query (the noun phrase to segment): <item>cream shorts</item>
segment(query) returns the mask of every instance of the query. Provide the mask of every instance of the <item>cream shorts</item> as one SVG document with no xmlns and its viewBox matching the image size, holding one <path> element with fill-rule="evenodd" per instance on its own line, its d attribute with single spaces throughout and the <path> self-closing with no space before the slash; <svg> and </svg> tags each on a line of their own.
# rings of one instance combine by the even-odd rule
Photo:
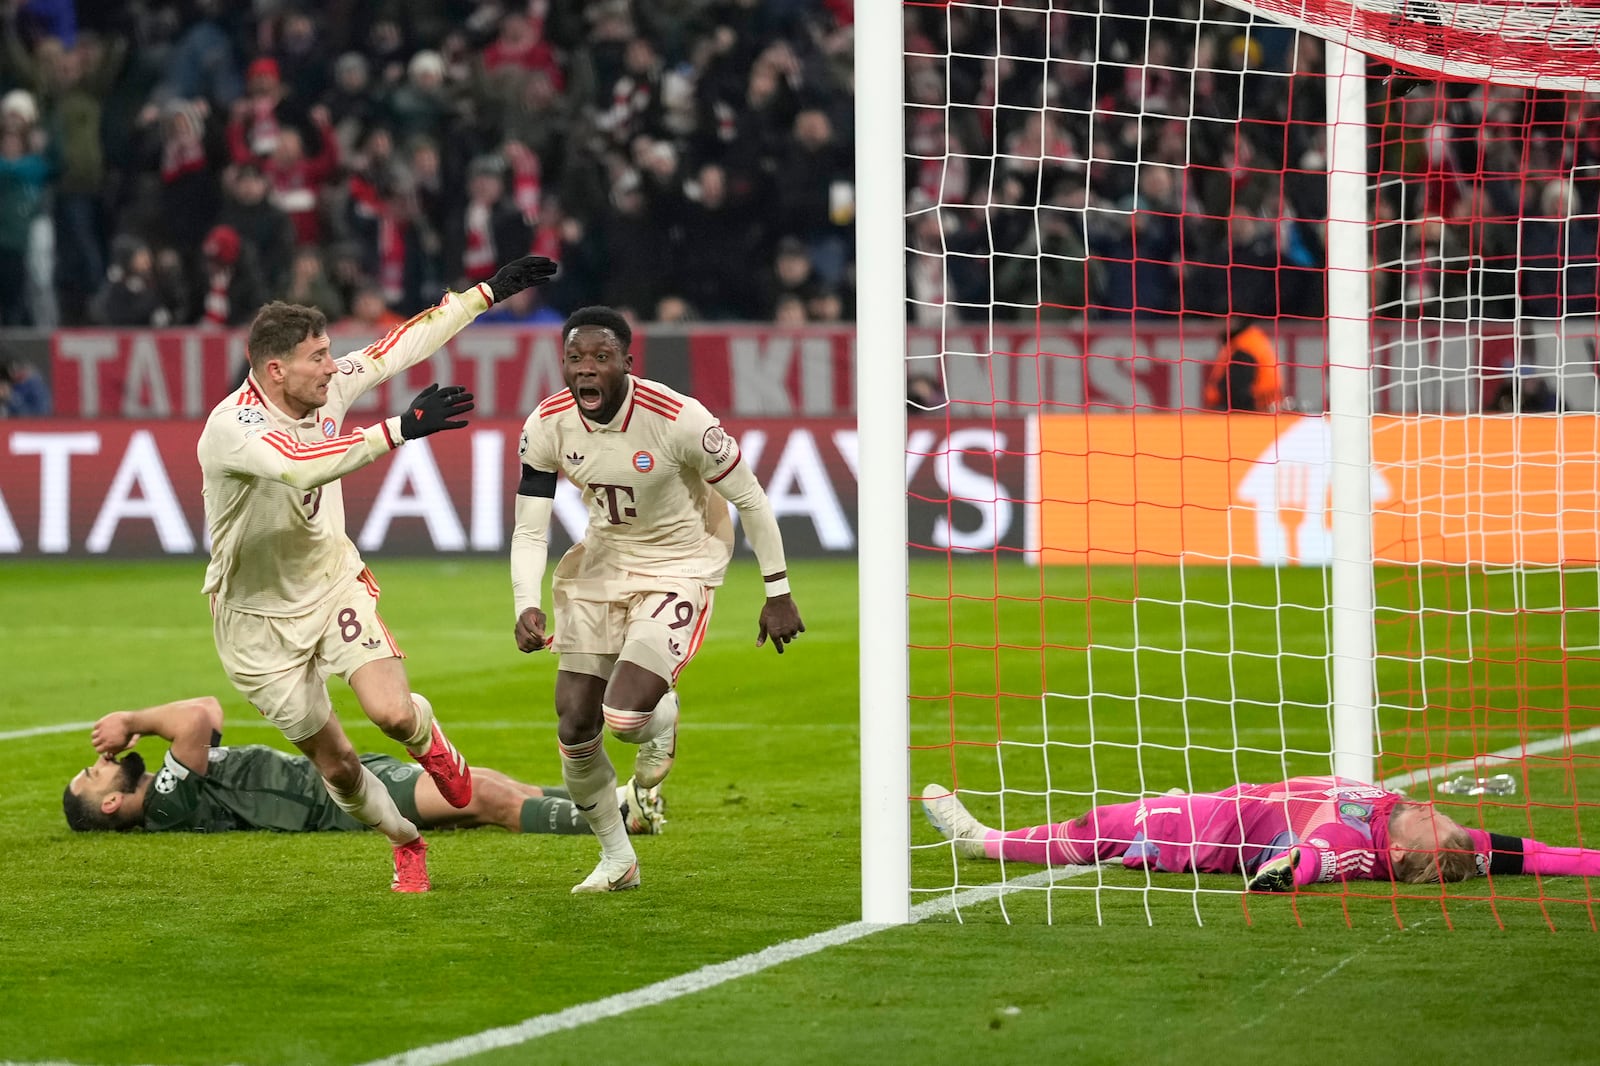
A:
<svg viewBox="0 0 1600 1066">
<path fill-rule="evenodd" d="M 713 607 L 715 588 L 695 580 L 645 575 L 615 568 L 592 560 L 578 544 L 565 555 L 553 573 L 553 651 L 561 657 L 560 670 L 609 678 L 618 660 L 632 662 L 673 684 L 703 642 Z"/>
<path fill-rule="evenodd" d="M 378 614 L 379 587 L 369 570 L 363 570 L 316 610 L 304 616 L 282 617 L 244 613 L 213 604 L 213 634 L 225 673 L 240 693 L 292 743 L 307 739 L 324 727 L 333 711 L 326 681 L 334 675 L 345 679 L 370 661 L 403 656 Z"/>
</svg>

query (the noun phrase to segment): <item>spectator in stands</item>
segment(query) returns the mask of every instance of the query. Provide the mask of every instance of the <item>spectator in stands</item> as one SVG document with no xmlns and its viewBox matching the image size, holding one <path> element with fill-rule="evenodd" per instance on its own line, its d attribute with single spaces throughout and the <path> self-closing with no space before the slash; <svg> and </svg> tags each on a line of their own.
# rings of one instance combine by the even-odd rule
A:
<svg viewBox="0 0 1600 1066">
<path fill-rule="evenodd" d="M 276 18 L 262 19 L 258 26 L 258 45 L 270 43 L 272 54 L 270 58 L 275 62 L 289 99 L 304 101 L 316 101 L 322 98 L 329 86 L 329 56 L 320 37 L 316 21 L 308 12 L 292 10 Z"/>
<path fill-rule="evenodd" d="M 797 294 L 785 293 L 778 297 L 772 315 L 773 324 L 786 328 L 798 328 L 807 325 L 806 304 Z"/>
<path fill-rule="evenodd" d="M 237 231 L 226 225 L 216 225 L 207 235 L 202 247 L 203 256 L 198 304 L 202 311 L 197 324 L 212 327 L 239 326 L 247 323 L 266 300 L 268 291 L 260 275 L 253 248 L 243 242 Z"/>
<path fill-rule="evenodd" d="M 697 321 L 701 318 L 695 308 L 682 296 L 669 294 L 658 300 L 655 311 L 654 320 L 662 324 L 684 324 Z"/>
<path fill-rule="evenodd" d="M 39 247 L 43 241 L 53 245 L 53 229 L 44 210 L 50 181 L 58 167 L 46 133 L 37 126 L 38 112 L 32 95 L 18 88 L 0 97 L 0 326 L 53 326 L 54 303 L 46 273 L 41 290 L 41 257 L 53 264 L 53 247 Z"/>
<path fill-rule="evenodd" d="M 157 8 L 149 12 L 146 28 L 150 37 L 183 31 L 165 57 L 160 70 L 161 80 L 150 102 L 159 105 L 169 99 L 212 101 L 221 108 L 229 107 L 244 92 L 244 84 L 229 35 L 229 29 L 221 20 L 221 0 L 197 0 L 186 13 L 189 20 L 186 28 L 179 23 L 180 16 L 175 7 Z"/>
<path fill-rule="evenodd" d="M 334 66 L 334 84 L 323 99 L 340 145 L 342 156 L 354 155 L 361 136 L 375 121 L 379 108 L 378 102 L 371 88 L 370 64 L 366 56 L 358 52 L 347 52 L 339 57 Z"/>
<path fill-rule="evenodd" d="M 221 206 L 221 189 L 217 168 L 221 162 L 222 146 L 209 120 L 209 106 L 203 101 L 174 100 L 159 107 L 150 104 L 139 117 L 147 132 L 147 153 L 158 165 L 160 181 L 154 204 L 153 232 L 161 244 L 174 248 L 186 263 L 198 262 L 201 240 L 214 223 Z"/>
<path fill-rule="evenodd" d="M 1219 353 L 1208 371 L 1203 390 L 1203 403 L 1206 410 L 1269 413 L 1279 410 L 1284 402 L 1276 353 L 1270 337 L 1254 320 L 1236 317 L 1227 325 Z"/>
<path fill-rule="evenodd" d="M 288 215 L 268 200 L 269 185 L 265 173 L 255 162 L 248 162 L 234 168 L 226 193 L 227 200 L 219 216 L 219 223 L 231 227 L 253 251 L 268 288 L 280 288 L 288 282 L 290 265 L 297 244 L 295 229 Z"/>
<path fill-rule="evenodd" d="M 533 232 L 523 212 L 506 195 L 506 160 L 497 156 L 482 156 L 473 161 L 469 169 L 466 204 L 448 235 L 446 257 L 449 275 L 459 280 L 452 285 L 459 290 L 487 280 L 505 258 L 525 254 L 532 246 Z"/>
<path fill-rule="evenodd" d="M 318 104 L 310 110 L 309 119 L 316 132 L 319 149 L 314 155 L 307 156 L 304 138 L 300 129 L 286 126 L 277 130 L 273 153 L 258 161 L 272 187 L 271 202 L 289 217 L 298 244 L 317 244 L 323 237 L 321 210 L 324 187 L 333 179 L 339 164 L 338 143 L 326 108 Z"/>
<path fill-rule="evenodd" d="M 844 322 L 844 303 L 840 292 L 835 287 L 824 287 L 817 290 L 806 303 L 807 322 L 819 324 L 838 325 Z"/>
<path fill-rule="evenodd" d="M 290 99 L 289 90 L 282 82 L 278 62 L 269 56 L 253 60 L 247 71 L 247 94 L 233 102 L 227 127 L 229 147 L 234 162 L 263 161 L 272 157 L 278 152 L 281 132 L 290 129 L 304 129 L 308 118 L 304 103 Z"/>
<path fill-rule="evenodd" d="M 122 67 L 127 45 L 119 38 L 107 44 L 92 36 L 80 37 L 72 48 L 56 42 L 42 42 L 36 55 L 27 50 L 17 33 L 14 18 L 5 18 L 0 27 L 9 64 L 24 86 L 35 91 L 44 114 L 44 123 L 58 139 L 60 171 L 54 185 L 54 226 L 57 250 L 55 293 L 67 307 L 67 321 L 82 321 L 84 305 L 105 269 L 105 252 L 99 198 L 107 180 L 101 133 L 102 101 Z"/>
<path fill-rule="evenodd" d="M 492 75 L 503 71 L 540 72 L 546 75 L 558 91 L 564 86 L 564 78 L 560 64 L 552 48 L 543 38 L 543 22 L 522 14 L 510 13 L 502 19 L 498 36 L 482 53 L 482 61 L 485 71 Z"/>
<path fill-rule="evenodd" d="M 181 295 L 181 287 L 162 283 L 156 269 L 156 260 L 147 244 L 132 235 L 121 235 L 112 242 L 111 263 L 102 287 L 91 300 L 88 310 L 90 321 L 100 325 L 130 327 L 165 327 L 184 323 L 186 302 Z"/>
<path fill-rule="evenodd" d="M 406 81 L 392 90 L 383 102 L 383 110 L 388 125 L 399 140 L 404 141 L 414 137 L 425 137 L 437 142 L 447 134 L 457 108 L 445 86 L 446 67 L 443 59 L 437 51 L 425 50 L 415 54 L 409 61 Z"/>
<path fill-rule="evenodd" d="M 677 215 L 672 231 L 673 251 L 682 295 L 712 320 L 755 318 L 760 312 L 760 294 L 754 290 L 749 265 L 760 244 L 760 231 L 750 201 L 735 201 L 730 193 L 726 169 L 717 163 L 705 163 L 692 180 L 673 192 L 678 196 Z"/>
<path fill-rule="evenodd" d="M 805 302 L 818 292 L 821 286 L 815 276 L 811 258 L 805 243 L 798 237 L 786 236 L 778 242 L 764 301 L 767 317 L 775 317 L 778 303 L 786 297 L 792 296 L 800 301 L 803 313 Z"/>
<path fill-rule="evenodd" d="M 907 402 L 908 414 L 913 416 L 936 413 L 947 407 L 948 401 L 943 387 L 938 377 L 931 373 L 913 372 L 907 379 Z"/>
<path fill-rule="evenodd" d="M 351 300 L 349 316 L 338 321 L 336 328 L 376 339 L 402 323 L 403 319 L 387 307 L 382 290 L 374 285 L 369 284 L 358 289 Z"/>
<path fill-rule="evenodd" d="M 0 98 L 0 133 L 16 133 L 18 143 L 25 145 L 24 154 L 7 170 L 18 194 L 13 201 L 20 212 L 15 224 L 26 229 L 24 244 L 27 312 L 30 324 L 38 328 L 52 328 L 60 323 L 55 286 L 56 240 L 54 218 L 50 208 L 52 187 L 60 172 L 60 150 L 52 126 L 42 122 L 35 98 L 28 91 L 17 89 Z M 0 161 L 10 154 L 0 149 Z"/>
<path fill-rule="evenodd" d="M 298 249 L 293 256 L 292 267 L 278 292 L 279 298 L 287 302 L 317 308 L 332 322 L 344 317 L 344 301 L 324 269 L 321 250 L 309 246 Z"/>
<path fill-rule="evenodd" d="M 821 280 L 834 285 L 842 280 L 847 259 L 854 215 L 854 194 L 849 157 L 836 140 L 832 122 L 825 110 L 810 107 L 796 114 L 791 142 L 780 152 L 776 160 L 777 216 L 783 231 L 804 239 L 815 271 Z"/>
<path fill-rule="evenodd" d="M 0 379 L 5 379 L 7 386 L 3 406 L 6 417 L 48 417 L 53 411 L 50 390 L 43 378 L 32 364 L 11 356 L 0 365 Z"/>
</svg>

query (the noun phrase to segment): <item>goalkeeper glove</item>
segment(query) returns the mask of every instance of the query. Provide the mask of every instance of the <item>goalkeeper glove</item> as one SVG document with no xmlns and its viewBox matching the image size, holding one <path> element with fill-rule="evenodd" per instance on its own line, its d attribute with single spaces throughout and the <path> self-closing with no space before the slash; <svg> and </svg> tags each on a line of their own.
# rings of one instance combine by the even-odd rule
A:
<svg viewBox="0 0 1600 1066">
<path fill-rule="evenodd" d="M 468 423 L 463 419 L 454 421 L 473 409 L 473 395 L 460 386 L 451 385 L 441 388 L 436 384 L 431 384 L 416 397 L 400 417 L 401 436 L 407 440 L 417 439 L 443 430 L 465 428 Z"/>
<path fill-rule="evenodd" d="M 493 302 L 500 302 L 530 287 L 544 284 L 557 272 L 557 264 L 548 258 L 528 255 L 503 265 L 488 281 Z"/>
<path fill-rule="evenodd" d="M 1284 892 L 1293 891 L 1295 887 L 1295 870 L 1299 862 L 1300 848 L 1294 847 L 1260 866 L 1254 875 L 1249 878 L 1247 884 L 1247 891 L 1256 892 Z"/>
</svg>

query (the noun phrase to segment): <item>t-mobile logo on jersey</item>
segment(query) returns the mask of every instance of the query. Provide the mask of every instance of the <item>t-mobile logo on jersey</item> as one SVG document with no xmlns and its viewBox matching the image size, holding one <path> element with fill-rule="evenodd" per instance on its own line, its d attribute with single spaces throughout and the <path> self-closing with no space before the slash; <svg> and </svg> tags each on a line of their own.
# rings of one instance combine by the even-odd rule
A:
<svg viewBox="0 0 1600 1066">
<path fill-rule="evenodd" d="M 589 486 L 595 493 L 596 499 L 603 502 L 608 512 L 610 524 L 617 525 L 625 524 L 625 520 L 637 517 L 637 510 L 632 506 L 624 505 L 621 500 L 621 493 L 626 495 L 627 504 L 631 504 L 635 499 L 634 491 L 630 486 L 598 483 L 591 482 Z"/>
</svg>

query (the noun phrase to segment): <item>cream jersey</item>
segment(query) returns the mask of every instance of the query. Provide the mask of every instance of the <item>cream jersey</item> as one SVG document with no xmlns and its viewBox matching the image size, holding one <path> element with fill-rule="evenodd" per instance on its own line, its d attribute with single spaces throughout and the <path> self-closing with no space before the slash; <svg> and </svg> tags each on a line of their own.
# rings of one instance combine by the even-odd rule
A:
<svg viewBox="0 0 1600 1066">
<path fill-rule="evenodd" d="M 428 357 L 490 306 L 488 288 L 482 284 L 462 294 L 448 293 L 439 305 L 419 314 L 368 347 L 338 360 L 325 405 L 302 418 L 293 418 L 265 398 L 253 374 L 210 413 L 197 445 L 211 553 L 203 590 L 234 611 L 271 616 L 296 616 L 308 613 L 364 568 L 359 552 L 346 533 L 340 477 L 370 463 L 402 444 L 397 416 L 364 428 L 345 430 L 341 427 L 351 403 L 366 391 Z"/>
<path fill-rule="evenodd" d="M 519 446 L 522 464 L 537 471 L 563 473 L 581 492 L 589 510 L 584 552 L 617 569 L 654 576 L 696 579 L 708 585 L 720 585 L 733 552 L 733 528 L 726 504 L 712 489 L 739 469 L 760 496 L 760 488 L 742 465 L 738 443 L 701 403 L 662 384 L 629 376 L 626 400 L 609 424 L 594 424 L 580 410 L 571 392 L 558 393 L 541 402 L 525 423 Z"/>
</svg>

